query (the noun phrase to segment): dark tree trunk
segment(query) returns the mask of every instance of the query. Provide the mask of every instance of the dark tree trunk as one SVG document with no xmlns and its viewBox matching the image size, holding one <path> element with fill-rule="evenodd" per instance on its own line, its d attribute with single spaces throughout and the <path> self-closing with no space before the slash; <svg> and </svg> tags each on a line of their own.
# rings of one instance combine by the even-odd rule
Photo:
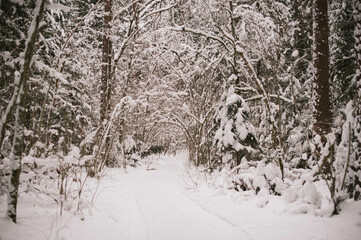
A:
<svg viewBox="0 0 361 240">
<path fill-rule="evenodd" d="M 329 33 L 328 24 L 328 0 L 314 0 L 314 59 L 315 77 L 314 81 L 315 91 L 315 106 L 314 115 L 315 121 L 314 128 L 315 132 L 323 138 L 326 134 L 330 132 L 331 128 L 332 118 L 330 98 L 329 85 L 329 50 L 328 37 Z"/>
<path fill-rule="evenodd" d="M 357 92 L 356 96 L 355 123 L 354 129 L 355 133 L 355 141 L 354 146 L 356 154 L 355 162 L 354 166 L 356 174 L 355 175 L 354 200 L 357 200 L 361 199 L 361 191 L 360 193 L 361 185 L 361 179 L 359 178 L 361 170 L 361 4 L 360 0 L 354 0 L 354 12 L 355 28 L 354 32 L 355 42 L 356 64 L 356 76 L 355 74 Z"/>
<path fill-rule="evenodd" d="M 12 151 L 12 155 L 10 167 L 10 182 L 8 196 L 8 201 L 7 216 L 16 224 L 17 209 L 18 191 L 20 181 L 21 165 L 22 157 L 24 149 L 24 126 L 23 126 L 25 115 L 24 111 L 21 109 L 24 105 L 24 98 L 21 93 L 18 98 L 15 115 L 15 125 L 13 142 Z"/>
<path fill-rule="evenodd" d="M 26 99 L 24 96 L 26 93 L 27 87 L 27 82 L 30 76 L 30 69 L 36 41 L 39 33 L 39 24 L 43 16 L 46 0 L 41 0 L 37 6 L 33 20 L 34 27 L 31 32 L 29 32 L 28 40 L 26 43 L 24 54 L 24 62 L 19 72 L 19 76 L 15 76 L 15 81 L 14 101 L 9 103 L 8 109 L 12 109 L 15 108 L 15 125 L 12 152 L 12 157 L 10 167 L 10 182 L 8 194 L 8 203 L 7 216 L 14 222 L 16 222 L 16 215 L 19 183 L 21 168 L 21 162 L 23 153 L 24 129 L 26 114 L 23 109 L 24 109 Z"/>
<path fill-rule="evenodd" d="M 110 96 L 110 80 L 111 58 L 111 41 L 109 35 L 110 27 L 110 23 L 112 18 L 111 14 L 112 0 L 105 0 L 105 8 L 104 6 L 105 15 L 103 20 L 104 22 L 103 30 L 104 30 L 103 40 L 102 57 L 101 80 L 101 99 L 100 120 L 100 124 L 104 124 L 104 120 L 107 120 L 108 110 L 109 110 Z"/>
<path fill-rule="evenodd" d="M 102 56 L 101 75 L 101 94 L 100 117 L 99 128 L 97 132 L 97 141 L 98 149 L 95 155 L 94 160 L 94 172 L 95 174 L 102 169 L 98 169 L 101 167 L 106 160 L 106 148 L 103 146 L 108 146 L 110 138 L 104 135 L 105 134 L 106 124 L 109 119 L 110 102 L 111 94 L 111 53 L 112 49 L 110 35 L 110 25 L 112 18 L 112 14 L 111 10 L 112 6 L 112 0 L 104 0 L 104 6 L 103 29 Z M 106 143 L 102 144 L 105 139 Z"/>
</svg>

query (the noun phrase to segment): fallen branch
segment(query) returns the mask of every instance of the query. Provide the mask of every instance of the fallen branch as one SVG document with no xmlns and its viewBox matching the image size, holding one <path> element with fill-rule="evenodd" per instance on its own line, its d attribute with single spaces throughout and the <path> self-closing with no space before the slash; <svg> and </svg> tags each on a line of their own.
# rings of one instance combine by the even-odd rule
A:
<svg viewBox="0 0 361 240">
<path fill-rule="evenodd" d="M 148 171 L 153 170 L 158 170 L 155 168 L 150 168 L 150 165 L 154 162 L 150 162 L 148 165 L 146 170 Z"/>
</svg>

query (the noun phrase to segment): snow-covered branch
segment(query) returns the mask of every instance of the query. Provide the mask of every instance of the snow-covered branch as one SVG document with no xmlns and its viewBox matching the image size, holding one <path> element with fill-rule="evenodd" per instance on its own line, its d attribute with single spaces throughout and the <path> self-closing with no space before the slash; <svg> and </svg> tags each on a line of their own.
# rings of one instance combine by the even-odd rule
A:
<svg viewBox="0 0 361 240">
<path fill-rule="evenodd" d="M 172 27 L 168 28 L 169 30 L 181 32 L 187 32 L 202 36 L 216 41 L 220 43 L 227 51 L 227 52 L 231 52 L 231 51 L 228 47 L 226 43 L 219 37 L 210 33 L 206 32 L 202 30 L 197 29 L 193 29 L 188 27 L 182 26 L 178 26 L 180 27 Z"/>
</svg>

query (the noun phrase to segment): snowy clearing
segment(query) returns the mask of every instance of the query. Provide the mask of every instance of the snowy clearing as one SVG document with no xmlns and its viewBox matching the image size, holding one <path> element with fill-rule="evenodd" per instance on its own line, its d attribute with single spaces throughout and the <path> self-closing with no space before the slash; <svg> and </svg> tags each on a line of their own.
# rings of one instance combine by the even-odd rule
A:
<svg viewBox="0 0 361 240">
<path fill-rule="evenodd" d="M 43 198 L 30 194 L 20 194 L 18 213 L 18 224 L 14 224 L 5 218 L 6 210 L 6 198 L 2 197 L 0 205 L 0 240 L 59 239 L 79 239 L 90 240 L 94 239 L 135 240 L 150 239 L 154 240 L 171 239 L 188 240 L 235 239 L 251 240 L 264 239 L 287 240 L 292 239 L 341 240 L 353 240 L 360 239 L 361 233 L 361 201 L 355 202 L 346 202 L 340 215 L 332 217 L 320 217 L 309 214 L 291 214 L 286 208 L 290 207 L 282 197 L 270 196 L 248 196 L 232 190 L 216 189 L 204 184 L 196 186 L 192 184 L 185 167 L 185 155 L 171 156 L 151 157 L 146 160 L 152 162 L 147 171 L 147 164 L 137 168 L 128 169 L 128 174 L 120 169 L 111 169 L 101 181 L 94 206 L 75 214 L 70 211 L 65 211 L 63 216 L 59 216 L 59 208 L 55 202 L 51 202 L 48 198 Z M 90 189 L 96 189 L 96 181 L 90 183 Z M 88 198 L 92 195 L 84 195 Z"/>
</svg>

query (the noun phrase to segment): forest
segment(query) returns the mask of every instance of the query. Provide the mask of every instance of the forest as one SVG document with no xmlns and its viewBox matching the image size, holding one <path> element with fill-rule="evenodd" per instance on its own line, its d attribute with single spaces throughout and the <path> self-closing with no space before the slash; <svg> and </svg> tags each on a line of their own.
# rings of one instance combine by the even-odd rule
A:
<svg viewBox="0 0 361 240">
<path fill-rule="evenodd" d="M 223 182 L 217 185 L 238 194 L 267 195 L 285 197 L 290 201 L 304 201 L 306 206 L 301 213 L 323 209 L 321 202 L 328 201 L 328 209 L 318 215 L 333 217 L 341 213 L 345 202 L 361 200 L 361 1 L 355 0 L 0 0 L 0 197 L 5 203 L 7 217 L 16 224 L 18 198 L 32 194 L 40 194 L 55 204 L 60 215 L 88 207 L 82 195 L 91 182 L 99 181 L 110 171 L 136 169 L 145 164 L 144 159 L 165 154 L 170 156 L 185 153 L 189 178 L 222 176 Z"/>
</svg>

